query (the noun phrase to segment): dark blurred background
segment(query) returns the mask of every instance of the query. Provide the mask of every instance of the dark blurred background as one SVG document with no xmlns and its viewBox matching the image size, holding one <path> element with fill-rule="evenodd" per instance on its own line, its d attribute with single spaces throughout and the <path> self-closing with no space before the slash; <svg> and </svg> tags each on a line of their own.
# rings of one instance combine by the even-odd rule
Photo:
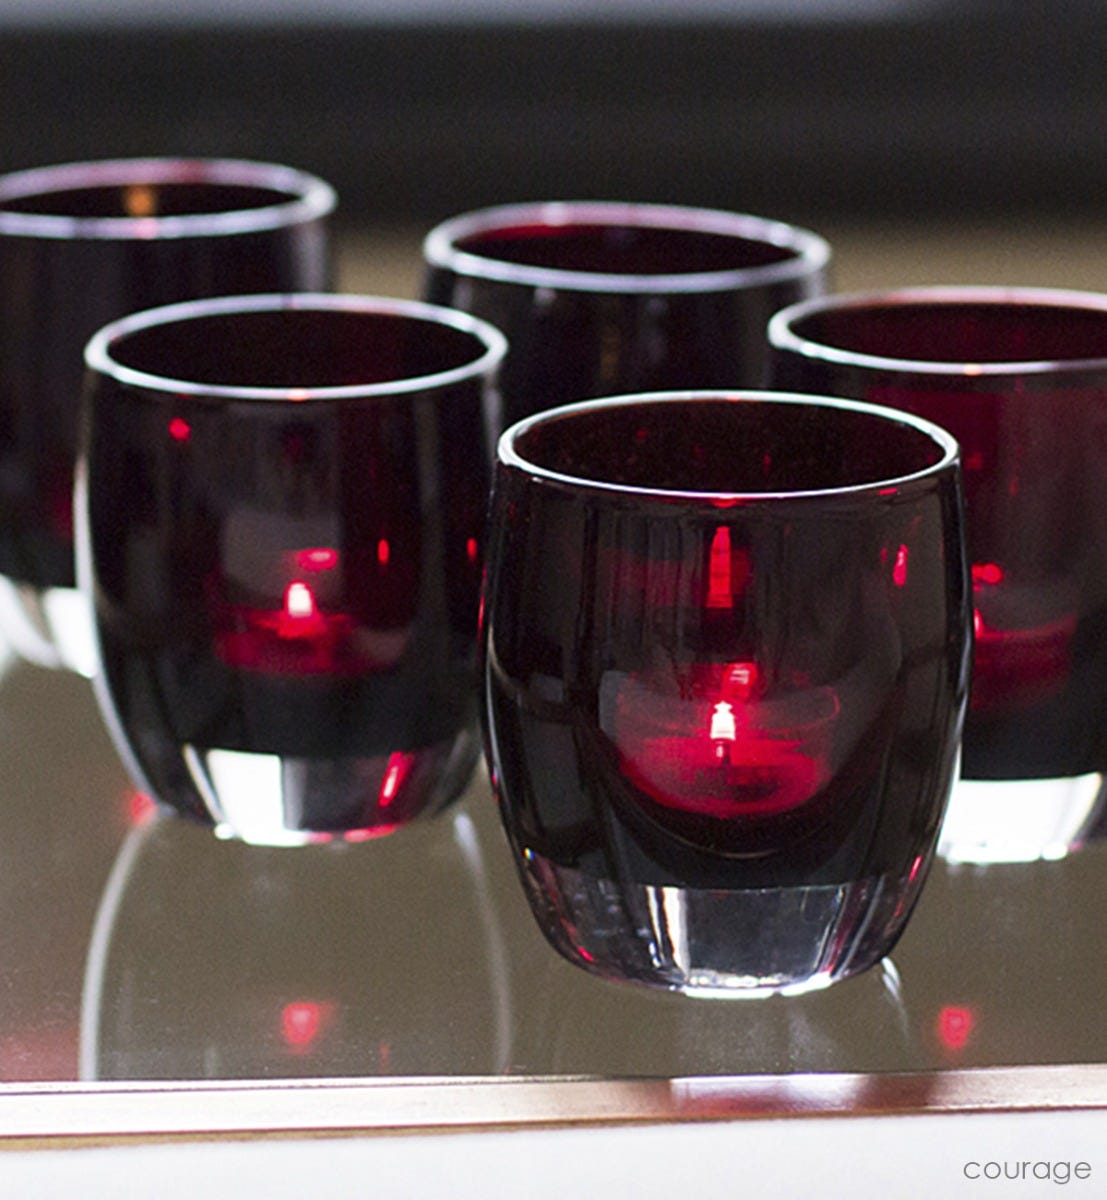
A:
<svg viewBox="0 0 1107 1200">
<path fill-rule="evenodd" d="M 316 171 L 338 186 L 344 221 L 426 221 L 482 204 L 516 199 L 596 197 L 701 203 L 815 223 L 826 216 L 979 217 L 991 214 L 1096 212 L 1107 175 L 1107 5 L 1096 0 L 668 0 L 142 0 L 0 0 L 0 170 L 89 157 L 151 153 L 239 155 L 281 160 Z"/>
</svg>

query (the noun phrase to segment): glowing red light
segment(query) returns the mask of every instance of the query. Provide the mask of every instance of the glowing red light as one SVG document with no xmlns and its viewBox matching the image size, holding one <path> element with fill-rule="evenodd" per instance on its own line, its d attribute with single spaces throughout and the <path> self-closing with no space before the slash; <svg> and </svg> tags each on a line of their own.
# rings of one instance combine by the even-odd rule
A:
<svg viewBox="0 0 1107 1200">
<path fill-rule="evenodd" d="M 394 751 L 389 757 L 378 796 L 378 803 L 381 808 L 386 808 L 395 799 L 415 762 L 415 754 Z"/>
<path fill-rule="evenodd" d="M 191 432 L 191 427 L 182 417 L 173 417 L 168 424 L 168 432 L 173 439 L 179 442 L 185 442 L 190 438 Z"/>
<path fill-rule="evenodd" d="M 326 632 L 327 622 L 319 610 L 312 590 L 305 582 L 298 580 L 290 583 L 285 591 L 282 608 L 277 625 L 277 633 L 280 638 L 314 638 Z"/>
<path fill-rule="evenodd" d="M 995 585 L 1001 583 L 1005 577 L 1003 569 L 997 563 L 984 563 L 982 564 L 973 564 L 971 568 L 971 575 L 974 586 L 987 585 Z"/>
<path fill-rule="evenodd" d="M 908 547 L 902 543 L 897 549 L 892 576 L 895 586 L 901 588 L 905 586 L 907 579 L 907 568 L 909 552 Z"/>
<path fill-rule="evenodd" d="M 304 1052 L 314 1043 L 323 1030 L 333 1011 L 333 1005 L 309 1001 L 294 1001 L 285 1005 L 281 1011 L 280 1020 L 282 1038 L 290 1049 L 297 1052 Z"/>
<path fill-rule="evenodd" d="M 390 835 L 400 828 L 401 824 L 387 824 L 383 825 L 376 825 L 370 828 L 359 829 L 343 832 L 342 837 L 345 842 L 353 844 L 377 840 Z"/>
<path fill-rule="evenodd" d="M 730 530 L 724 525 L 720 525 L 711 541 L 711 554 L 708 560 L 707 577 L 707 608 L 734 608 L 734 597 L 731 590 L 730 557 Z"/>
<path fill-rule="evenodd" d="M 148 794 L 134 789 L 128 794 L 126 806 L 127 810 L 127 819 L 130 825 L 137 826 L 142 824 L 152 816 L 156 808 L 156 804 Z"/>
<path fill-rule="evenodd" d="M 477 539 L 474 537 L 469 537 L 466 543 L 466 555 L 469 562 L 476 562 L 478 555 L 479 548 Z"/>
<path fill-rule="evenodd" d="M 727 671 L 724 682 L 723 693 L 724 697 L 744 701 L 749 698 L 758 680 L 758 670 L 756 664 L 752 662 L 739 662 L 731 664 Z"/>
<path fill-rule="evenodd" d="M 979 609 L 974 609 L 973 614 L 973 629 L 975 637 L 980 638 L 985 631 L 985 626 L 984 621 Z"/>
<path fill-rule="evenodd" d="M 387 539 L 381 539 L 377 542 L 377 557 L 378 561 L 381 566 L 386 566 L 390 560 L 391 552 L 390 545 Z"/>
<path fill-rule="evenodd" d="M 938 1037 L 947 1049 L 958 1051 L 964 1048 L 970 1039 L 975 1025 L 975 1014 L 971 1008 L 962 1006 L 944 1006 L 939 1013 L 937 1023 Z"/>
<path fill-rule="evenodd" d="M 329 570 L 334 568 L 338 561 L 338 553 L 335 549 L 327 547 L 317 547 L 300 550 L 296 555 L 296 562 L 303 569 L 311 571 Z"/>
<path fill-rule="evenodd" d="M 837 697 L 828 689 L 799 686 L 767 697 L 758 665 L 740 661 L 691 673 L 676 693 L 634 677 L 621 684 L 610 729 L 623 774 L 655 802 L 667 808 L 716 818 L 767 816 L 801 806 L 817 794 L 828 778 L 830 739 L 838 709 Z"/>
</svg>

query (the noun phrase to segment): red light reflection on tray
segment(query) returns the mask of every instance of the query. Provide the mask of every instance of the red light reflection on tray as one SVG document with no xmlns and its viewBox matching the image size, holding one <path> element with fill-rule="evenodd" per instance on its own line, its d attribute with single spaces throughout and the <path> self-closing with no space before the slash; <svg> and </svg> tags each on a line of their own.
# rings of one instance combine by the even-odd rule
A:
<svg viewBox="0 0 1107 1200">
<path fill-rule="evenodd" d="M 986 713 L 1016 710 L 1037 704 L 1064 689 L 1072 664 L 1071 645 L 1076 625 L 1075 611 L 1057 611 L 1056 589 L 1014 584 L 1000 563 L 986 562 L 972 565 L 974 657 L 970 705 L 974 711 Z"/>
<path fill-rule="evenodd" d="M 127 793 L 125 801 L 127 821 L 129 825 L 136 827 L 143 824 L 153 816 L 156 810 L 156 803 L 149 794 L 137 789 L 133 789 Z"/>
<path fill-rule="evenodd" d="M 960 1051 L 967 1045 L 973 1032 L 975 1024 L 975 1015 L 971 1007 L 947 1005 L 939 1011 L 937 1023 L 937 1032 L 942 1045 L 949 1050 Z"/>
<path fill-rule="evenodd" d="M 333 1003 L 302 1000 L 288 1003 L 281 1009 L 280 1024 L 282 1038 L 289 1050 L 295 1053 L 304 1053 L 313 1045 L 329 1023 L 333 1015 L 334 1007 Z"/>
<path fill-rule="evenodd" d="M 649 677 L 628 676 L 619 683 L 610 732 L 623 773 L 651 798 L 668 807 L 716 818 L 779 813 L 803 804 L 815 796 L 830 779 L 833 728 L 839 705 L 835 692 L 827 687 L 796 687 L 769 691 L 755 662 L 743 661 L 727 664 L 697 664 L 664 687 Z"/>
</svg>

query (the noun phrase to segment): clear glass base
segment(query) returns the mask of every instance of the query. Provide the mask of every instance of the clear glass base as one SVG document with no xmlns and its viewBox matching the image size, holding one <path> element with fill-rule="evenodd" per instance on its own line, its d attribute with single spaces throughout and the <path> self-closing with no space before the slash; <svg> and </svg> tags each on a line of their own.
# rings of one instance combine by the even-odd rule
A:
<svg viewBox="0 0 1107 1200">
<path fill-rule="evenodd" d="M 459 795 L 467 784 L 480 754 L 476 731 L 465 729 L 453 739 L 414 751 L 372 756 L 317 759 L 186 745 L 181 750 L 190 778 L 212 820 L 217 835 L 261 846 L 299 846 L 338 837 L 353 841 L 384 836 L 415 819 L 439 811 Z"/>
<path fill-rule="evenodd" d="M 1090 827 L 1104 800 L 1104 777 L 1097 772 L 1081 776 L 1057 779 L 1007 780 L 958 780 L 954 785 L 939 841 L 938 854 L 950 863 L 979 864 L 1030 862 L 1040 860 L 1059 860 L 1080 846 L 1083 833 Z"/>
<path fill-rule="evenodd" d="M 96 672 L 97 660 L 90 609 L 79 589 L 62 587 L 42 589 L 0 576 L 0 628 L 13 649 L 25 660 L 43 667 L 73 671 L 90 679 Z"/>
<path fill-rule="evenodd" d="M 817 990 L 875 964 L 887 952 L 912 904 L 923 874 L 900 881 L 872 878 L 844 884 L 727 890 L 647 885 L 598 877 L 558 865 L 528 850 L 523 857 L 523 877 L 535 915 L 548 939 L 569 961 L 605 978 L 643 984 L 702 997 L 752 998 L 776 994 L 794 995 Z"/>
</svg>

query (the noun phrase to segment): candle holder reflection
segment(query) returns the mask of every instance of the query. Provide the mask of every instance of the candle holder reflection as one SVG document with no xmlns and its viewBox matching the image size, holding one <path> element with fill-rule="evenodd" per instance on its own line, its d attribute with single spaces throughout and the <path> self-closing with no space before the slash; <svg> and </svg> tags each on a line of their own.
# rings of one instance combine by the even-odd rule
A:
<svg viewBox="0 0 1107 1200">
<path fill-rule="evenodd" d="M 527 1074 L 676 1078 L 828 1072 L 847 1073 L 913 1070 L 928 1065 L 924 1040 L 912 1024 L 912 1005 L 904 994 L 895 963 L 889 957 L 868 972 L 825 989 L 803 995 L 780 997 L 766 1004 L 737 1004 L 651 989 L 621 987 L 571 968 L 547 955 L 517 991 L 518 1069 Z"/>
<path fill-rule="evenodd" d="M 460 808 L 440 821 L 421 825 L 402 840 L 312 846 L 298 851 L 214 840 L 194 825 L 157 811 L 133 830 L 121 849 L 101 898 L 86 960 L 80 1035 L 81 1079 L 200 1079 L 503 1074 L 513 1054 L 513 1009 L 506 948 L 485 865 L 485 848 L 473 820 Z"/>
</svg>

